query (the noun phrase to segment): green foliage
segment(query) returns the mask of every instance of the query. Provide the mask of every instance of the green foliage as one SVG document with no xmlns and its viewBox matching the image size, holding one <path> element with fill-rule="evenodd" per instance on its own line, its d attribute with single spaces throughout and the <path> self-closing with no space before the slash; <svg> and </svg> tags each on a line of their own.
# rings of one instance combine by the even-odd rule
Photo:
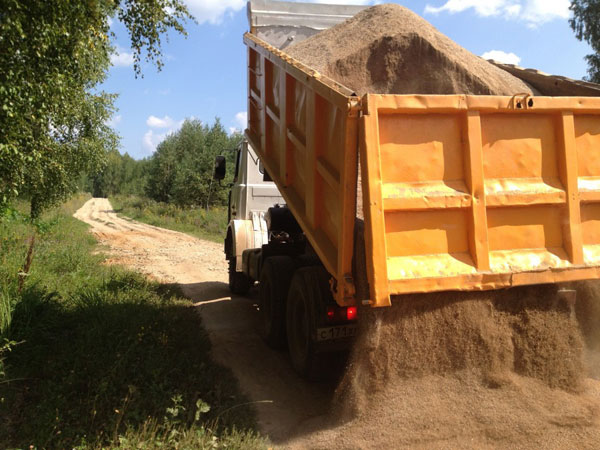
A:
<svg viewBox="0 0 600 450">
<path fill-rule="evenodd" d="M 20 194 L 26 194 L 31 200 L 31 213 L 35 218 L 45 208 L 64 199 L 77 188 L 75 181 L 80 172 L 97 170 L 102 164 L 106 152 L 116 148 L 117 137 L 105 123 L 112 113 L 114 96 L 97 90 L 98 85 L 105 79 L 110 62 L 112 34 L 107 23 L 112 16 L 121 20 L 129 32 L 134 55 L 136 75 L 140 73 L 140 62 L 143 57 L 161 67 L 160 52 L 161 36 L 171 29 L 184 34 L 182 21 L 190 17 L 181 0 L 101 0 L 91 1 L 69 0 L 54 1 L 38 0 L 3 0 L 0 27 L 0 150 L 0 203 L 5 204 Z"/>
<path fill-rule="evenodd" d="M 228 135 L 217 117 L 212 127 L 196 119 L 186 120 L 178 131 L 167 136 L 158 146 L 157 150 L 151 157 L 141 160 L 135 160 L 126 154 L 122 155 L 116 150 L 109 152 L 107 161 L 102 170 L 94 172 L 80 183 L 95 196 L 102 197 L 121 195 L 147 196 L 157 202 L 176 205 L 176 215 L 180 215 L 180 208 L 194 209 L 228 205 L 229 185 L 233 180 L 236 150 L 242 139 L 241 134 Z M 220 182 L 212 180 L 216 155 L 225 155 L 229 169 L 226 179 Z"/>
<path fill-rule="evenodd" d="M 82 184 L 86 190 L 92 193 L 94 197 L 106 197 L 119 194 L 143 195 L 147 179 L 147 169 L 149 164 L 149 160 L 135 160 L 127 154 L 121 155 L 116 149 L 108 154 L 106 163 L 103 169 L 85 180 Z"/>
<path fill-rule="evenodd" d="M 111 203 L 116 212 L 126 217 L 152 225 L 183 232 L 205 239 L 220 243 L 222 243 L 227 225 L 227 210 L 225 206 L 212 207 L 208 211 L 204 208 L 183 208 L 173 204 L 158 202 L 148 198 L 131 195 L 118 195 L 110 198 Z"/>
<path fill-rule="evenodd" d="M 253 415 L 230 372 L 214 363 L 210 357 L 210 341 L 189 301 L 182 299 L 176 286 L 160 285 L 122 268 L 102 264 L 104 256 L 96 252 L 96 244 L 86 225 L 70 216 L 86 198 L 79 197 L 62 207 L 45 213 L 39 220 L 46 225 L 37 228 L 27 219 L 25 206 L 21 205 L 0 217 L 0 285 L 8 295 L 2 298 L 10 318 L 3 326 L 0 337 L 0 448 L 265 448 L 265 443 L 254 431 Z M 18 292 L 18 278 L 27 250 L 27 236 L 37 234 L 33 264 L 22 291 Z"/>
<path fill-rule="evenodd" d="M 186 120 L 179 131 L 170 135 L 160 144 L 149 162 L 149 175 L 146 192 L 149 197 L 160 202 L 174 203 L 182 207 L 188 207 L 212 205 L 227 205 L 228 185 L 232 180 L 232 170 L 228 172 L 228 177 L 220 183 L 212 181 L 215 159 L 216 155 L 225 155 L 230 168 L 234 162 L 235 150 L 242 138 L 240 134 L 228 135 L 217 118 L 211 127 L 197 120 Z"/>
<path fill-rule="evenodd" d="M 578 39 L 587 42 L 595 52 L 585 57 L 588 64 L 588 80 L 596 83 L 600 83 L 600 0 L 572 0 L 570 8 L 573 13 L 573 17 L 568 21 L 575 34 Z"/>
</svg>

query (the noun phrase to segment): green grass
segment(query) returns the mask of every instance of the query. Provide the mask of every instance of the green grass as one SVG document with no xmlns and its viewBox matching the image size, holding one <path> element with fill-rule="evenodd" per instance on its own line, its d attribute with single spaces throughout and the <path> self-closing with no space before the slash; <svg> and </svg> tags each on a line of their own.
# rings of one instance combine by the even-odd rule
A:
<svg viewBox="0 0 600 450">
<path fill-rule="evenodd" d="M 190 234 L 200 238 L 217 242 L 223 241 L 227 225 L 227 209 L 223 207 L 213 207 L 207 211 L 203 208 L 193 209 L 184 209 L 172 204 L 157 202 L 148 198 L 129 195 L 117 195 L 109 198 L 112 206 L 118 214 L 144 223 Z"/>
<path fill-rule="evenodd" d="M 46 214 L 38 224 L 31 224 L 19 208 L 4 213 L 0 219 L 0 399 L 0 448 L 254 448 L 264 448 L 268 444 L 256 433 L 254 413 L 229 370 L 215 364 L 209 356 L 210 342 L 191 303 L 182 297 L 177 287 L 157 284 L 121 267 L 102 265 L 104 259 L 86 225 L 70 216 L 86 198 L 81 196 Z M 23 269 L 31 235 L 36 236 L 31 268 L 19 293 L 19 274 Z"/>
</svg>

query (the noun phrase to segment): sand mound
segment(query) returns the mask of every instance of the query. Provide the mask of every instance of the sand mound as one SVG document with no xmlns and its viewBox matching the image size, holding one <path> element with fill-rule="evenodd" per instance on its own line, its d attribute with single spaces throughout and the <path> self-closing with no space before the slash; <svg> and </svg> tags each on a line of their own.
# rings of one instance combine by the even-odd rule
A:
<svg viewBox="0 0 600 450">
<path fill-rule="evenodd" d="M 552 389 L 537 380 L 510 374 L 502 385 L 494 389 L 488 388 L 477 373 L 464 370 L 451 375 L 427 375 L 420 378 L 397 379 L 387 385 L 386 389 L 370 396 L 368 406 L 361 415 L 350 421 L 334 423 L 320 418 L 312 423 L 308 434 L 290 443 L 288 448 L 309 448 L 370 449 L 391 448 L 400 449 L 492 449 L 505 448 L 528 449 L 596 449 L 600 440 L 600 384 L 586 379 L 584 393 L 573 393 Z"/>
<path fill-rule="evenodd" d="M 402 379 L 422 377 L 428 375 L 444 375 L 464 370 L 477 370 L 491 387 L 499 385 L 512 373 L 537 379 L 550 387 L 576 391 L 580 389 L 583 378 L 582 337 L 569 305 L 556 295 L 557 287 L 549 285 L 479 293 L 448 293 L 405 296 L 395 299 L 393 306 L 384 310 L 365 309 L 362 313 L 361 331 L 351 361 L 350 367 L 340 388 L 345 404 L 354 414 L 362 411 L 372 395 L 385 389 L 390 384 Z"/>
<path fill-rule="evenodd" d="M 461 448 L 596 448 L 600 438 L 600 381 L 586 379 L 582 359 L 583 341 L 578 323 L 570 306 L 556 294 L 557 286 L 534 286 L 509 290 L 472 293 L 447 293 L 404 296 L 396 299 L 392 307 L 385 310 L 363 309 L 359 339 L 351 356 L 348 370 L 340 384 L 329 421 L 320 419 L 311 424 L 310 438 L 292 442 L 291 448 Z"/>
<path fill-rule="evenodd" d="M 383 4 L 366 9 L 346 21 L 287 48 L 286 52 L 296 59 L 354 90 L 359 96 L 368 93 L 408 94 L 458 94 L 513 95 L 519 93 L 532 93 L 531 89 L 522 81 L 469 52 L 438 31 L 428 22 L 404 7 L 394 4 Z"/>
</svg>

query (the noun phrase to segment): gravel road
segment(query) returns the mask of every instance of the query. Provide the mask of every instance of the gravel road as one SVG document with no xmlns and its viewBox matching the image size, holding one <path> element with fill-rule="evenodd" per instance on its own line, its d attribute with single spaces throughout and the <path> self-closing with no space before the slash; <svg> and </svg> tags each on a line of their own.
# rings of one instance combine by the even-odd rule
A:
<svg viewBox="0 0 600 450">
<path fill-rule="evenodd" d="M 272 350 L 265 345 L 258 334 L 258 314 L 256 293 L 251 293 L 249 297 L 231 296 L 227 284 L 227 267 L 221 244 L 202 240 L 185 234 L 141 223 L 117 216 L 108 200 L 104 198 L 93 198 L 84 204 L 73 216 L 89 224 L 92 232 L 100 242 L 110 249 L 109 263 L 122 264 L 147 275 L 161 282 L 179 284 L 186 296 L 193 300 L 212 341 L 214 358 L 220 363 L 232 369 L 242 388 L 256 404 L 261 431 L 277 445 L 285 445 L 292 439 L 300 437 L 305 424 L 326 412 L 333 390 L 332 385 L 308 383 L 299 378 L 292 370 L 286 353 Z"/>
</svg>

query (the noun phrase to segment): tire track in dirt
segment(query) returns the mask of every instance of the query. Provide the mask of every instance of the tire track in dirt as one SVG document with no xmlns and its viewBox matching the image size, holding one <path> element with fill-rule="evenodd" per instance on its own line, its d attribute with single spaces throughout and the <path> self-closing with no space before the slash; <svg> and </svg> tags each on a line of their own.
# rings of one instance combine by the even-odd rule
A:
<svg viewBox="0 0 600 450">
<path fill-rule="evenodd" d="M 219 363 L 231 368 L 239 381 L 242 389 L 256 404 L 261 431 L 277 445 L 286 445 L 288 439 L 299 436 L 305 430 L 302 424 L 326 413 L 334 388 L 328 384 L 307 383 L 298 377 L 292 370 L 286 353 L 272 350 L 265 345 L 258 335 L 258 316 L 256 293 L 251 293 L 249 298 L 231 296 L 227 284 L 227 265 L 221 244 L 206 241 L 181 233 L 141 223 L 118 216 L 106 198 L 94 198 L 88 201 L 73 216 L 90 225 L 91 231 L 101 243 L 109 248 L 109 263 L 125 265 L 161 282 L 180 284 L 185 295 L 193 300 L 211 339 L 214 357 Z"/>
</svg>

